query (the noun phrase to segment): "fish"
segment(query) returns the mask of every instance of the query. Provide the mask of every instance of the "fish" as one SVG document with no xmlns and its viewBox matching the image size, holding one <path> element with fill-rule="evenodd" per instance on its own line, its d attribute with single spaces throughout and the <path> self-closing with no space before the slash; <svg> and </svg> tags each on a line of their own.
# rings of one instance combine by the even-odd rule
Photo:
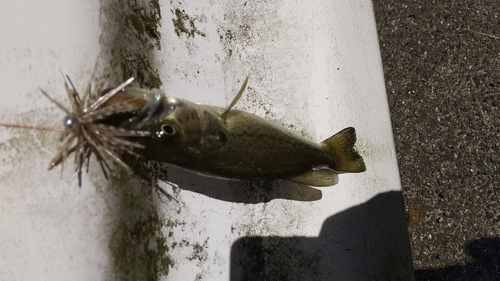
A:
<svg viewBox="0 0 500 281">
<path fill-rule="evenodd" d="M 180 98 L 171 97 L 157 89 L 151 91 L 137 88 L 125 88 L 115 96 L 146 96 L 150 93 L 161 96 L 155 100 L 154 108 L 148 108 L 144 103 L 135 106 L 143 109 L 141 117 L 122 122 L 119 127 L 129 130 L 148 131 L 148 135 L 134 140 L 143 147 L 133 151 L 145 159 L 168 163 L 205 175 L 240 180 L 262 180 L 266 181 L 287 180 L 301 184 L 320 187 L 338 184 L 338 175 L 345 173 L 359 173 L 366 170 L 364 160 L 355 149 L 356 135 L 354 127 L 348 127 L 319 143 L 313 141 L 299 135 L 273 122 L 253 114 L 233 108 L 243 93 L 248 81 L 248 76 L 233 101 L 226 108 L 196 103 Z"/>
</svg>

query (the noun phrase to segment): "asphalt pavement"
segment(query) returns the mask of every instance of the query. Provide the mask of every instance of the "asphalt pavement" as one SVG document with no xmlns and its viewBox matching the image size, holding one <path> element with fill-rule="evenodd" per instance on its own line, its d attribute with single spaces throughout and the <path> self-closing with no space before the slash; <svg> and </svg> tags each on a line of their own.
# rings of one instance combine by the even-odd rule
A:
<svg viewBox="0 0 500 281">
<path fill-rule="evenodd" d="M 413 259 L 417 280 L 480 280 L 500 280 L 500 1 L 375 1 L 374 5 L 393 130 L 409 227 Z"/>
</svg>

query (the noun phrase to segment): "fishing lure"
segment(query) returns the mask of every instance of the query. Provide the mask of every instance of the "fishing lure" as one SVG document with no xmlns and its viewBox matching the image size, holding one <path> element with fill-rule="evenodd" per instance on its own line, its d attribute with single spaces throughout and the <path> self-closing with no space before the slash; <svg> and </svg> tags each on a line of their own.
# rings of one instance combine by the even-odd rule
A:
<svg viewBox="0 0 500 281">
<path fill-rule="evenodd" d="M 150 132 L 146 131 L 125 129 L 118 126 L 108 125 L 106 121 L 117 114 L 131 112 L 141 112 L 140 104 L 148 108 L 155 108 L 149 105 L 157 96 L 151 94 L 147 96 L 128 96 L 117 101 L 110 102 L 116 95 L 132 82 L 132 77 L 117 87 L 105 91 L 110 75 L 110 66 L 105 67 L 103 73 L 97 80 L 95 87 L 92 86 L 96 73 L 97 63 L 82 96 L 82 98 L 67 75 L 65 81 L 65 88 L 72 107 L 68 108 L 52 98 L 43 90 L 41 90 L 44 95 L 66 113 L 63 122 L 65 130 L 62 140 L 62 146 L 49 164 L 49 170 L 60 164 L 64 165 L 65 160 L 74 152 L 75 157 L 74 161 L 78 175 L 79 186 L 81 186 L 82 169 L 86 165 L 88 170 L 91 156 L 95 155 L 107 179 L 106 167 L 110 170 L 105 160 L 111 160 L 132 174 L 132 170 L 121 158 L 123 154 L 129 154 L 135 156 L 139 156 L 133 149 L 145 149 L 144 145 L 130 139 L 149 136 Z M 139 120 L 143 115 L 138 113 L 131 119 L 140 124 Z M 67 81 L 71 84 L 69 88 Z"/>
</svg>

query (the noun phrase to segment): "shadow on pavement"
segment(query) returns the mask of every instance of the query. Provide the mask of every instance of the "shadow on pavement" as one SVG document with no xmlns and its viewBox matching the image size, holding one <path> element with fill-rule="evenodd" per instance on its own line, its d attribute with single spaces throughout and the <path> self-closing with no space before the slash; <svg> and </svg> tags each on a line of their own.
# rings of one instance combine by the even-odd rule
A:
<svg viewBox="0 0 500 281">
<path fill-rule="evenodd" d="M 485 238 L 479 239 L 467 244 L 467 251 L 471 258 L 473 258 L 473 262 L 462 265 L 451 266 L 443 268 L 419 270 L 415 272 L 417 281 L 467 281 L 471 280 L 478 281 L 495 281 L 500 280 L 500 237 L 495 238 Z"/>
</svg>

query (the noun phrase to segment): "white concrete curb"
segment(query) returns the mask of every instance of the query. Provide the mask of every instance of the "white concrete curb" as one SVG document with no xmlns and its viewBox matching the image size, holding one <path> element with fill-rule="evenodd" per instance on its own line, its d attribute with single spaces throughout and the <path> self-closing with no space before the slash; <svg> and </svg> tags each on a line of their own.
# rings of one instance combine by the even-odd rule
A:
<svg viewBox="0 0 500 281">
<path fill-rule="evenodd" d="M 173 263 L 166 280 L 414 280 L 399 178 L 374 18 L 371 1 L 354 1 L 179 1 L 162 3 L 161 49 L 154 54 L 163 90 L 169 95 L 211 105 L 225 106 L 231 101 L 246 75 L 251 75 L 247 91 L 235 107 L 275 121 L 318 142 L 349 126 L 357 128 L 357 148 L 365 160 L 367 168 L 365 173 L 340 175 L 340 184 L 316 190 L 287 182 L 263 183 L 245 183 L 207 178 L 176 168 L 169 168 L 169 179 L 182 187 L 174 190 L 163 182 L 162 186 L 179 200 L 158 204 L 166 225 L 162 229 L 169 248 L 168 255 Z M 80 189 L 70 162 L 61 176 L 59 170 L 47 172 L 46 166 L 58 147 L 58 133 L 0 128 L 0 194 L 1 198 L 0 229 L 0 280 L 101 280 L 113 275 L 108 245 L 117 210 L 103 194 L 109 182 L 104 179 L 98 167 L 92 167 Z M 105 40 L 98 39 L 109 30 L 100 30 L 100 1 L 52 1 L 14 1 L 0 9 L 0 58 L 1 84 L 0 122 L 24 123 L 59 126 L 63 114 L 39 93 L 39 86 L 66 103 L 59 69 L 70 76 L 78 89 L 83 87 Z"/>
</svg>

